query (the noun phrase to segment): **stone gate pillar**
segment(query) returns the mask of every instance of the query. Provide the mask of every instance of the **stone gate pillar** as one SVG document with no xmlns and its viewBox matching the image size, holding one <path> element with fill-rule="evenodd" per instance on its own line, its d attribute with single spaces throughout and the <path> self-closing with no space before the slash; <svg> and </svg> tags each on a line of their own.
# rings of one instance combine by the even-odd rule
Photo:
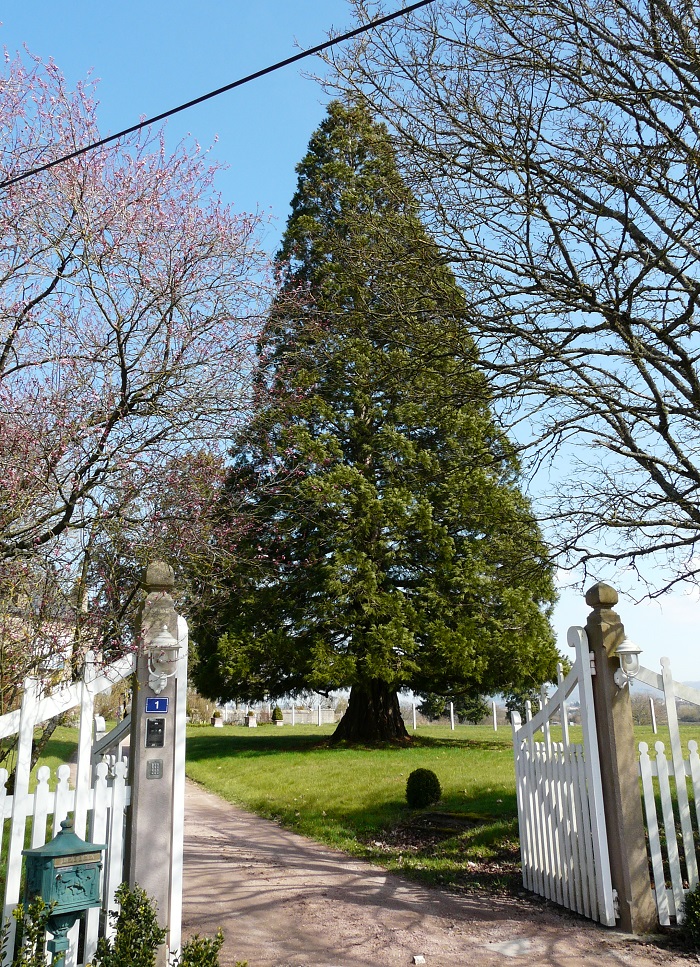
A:
<svg viewBox="0 0 700 967">
<path fill-rule="evenodd" d="M 657 914 L 652 894 L 645 841 L 636 749 L 634 739 L 629 687 L 619 688 L 614 681 L 614 672 L 621 666 L 614 652 L 625 636 L 624 627 L 613 607 L 618 601 L 618 595 L 614 588 L 604 583 L 597 583 L 586 592 L 585 601 L 592 609 L 585 628 L 595 663 L 595 674 L 592 684 L 608 840 L 612 884 L 618 895 L 621 929 L 637 934 L 649 932 L 658 928 Z"/>
<path fill-rule="evenodd" d="M 178 951 L 180 940 L 180 924 L 183 804 L 184 796 L 184 731 L 186 692 L 186 658 L 187 642 L 186 623 L 176 612 L 173 599 L 174 577 L 172 567 L 162 562 L 152 562 L 147 568 L 144 581 L 146 596 L 140 612 L 137 662 L 133 695 L 129 765 L 131 801 L 127 831 L 127 882 L 131 888 L 136 884 L 157 901 L 159 926 L 167 929 L 166 949 L 160 948 L 157 967 L 165 967 L 168 954 Z"/>
</svg>

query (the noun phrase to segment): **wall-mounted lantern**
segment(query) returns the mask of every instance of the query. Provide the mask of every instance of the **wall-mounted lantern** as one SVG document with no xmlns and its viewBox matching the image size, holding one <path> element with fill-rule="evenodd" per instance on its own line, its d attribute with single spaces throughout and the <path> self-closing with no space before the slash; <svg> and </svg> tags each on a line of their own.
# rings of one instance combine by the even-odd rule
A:
<svg viewBox="0 0 700 967">
<path fill-rule="evenodd" d="M 620 668 L 614 673 L 614 681 L 619 688 L 625 687 L 638 673 L 640 668 L 639 655 L 643 650 L 630 639 L 626 636 L 615 650 L 614 655 L 619 658 Z"/>
<path fill-rule="evenodd" d="M 176 674 L 180 647 L 178 641 L 170 632 L 165 623 L 156 636 L 148 643 L 149 675 L 149 686 L 156 694 L 160 694 L 165 687 L 169 678 Z"/>
</svg>

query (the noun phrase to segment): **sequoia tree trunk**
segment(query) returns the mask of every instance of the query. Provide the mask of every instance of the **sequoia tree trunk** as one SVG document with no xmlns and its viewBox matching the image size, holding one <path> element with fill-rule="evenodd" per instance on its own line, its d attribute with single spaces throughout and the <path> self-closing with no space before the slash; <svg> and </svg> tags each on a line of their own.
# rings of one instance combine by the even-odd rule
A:
<svg viewBox="0 0 700 967">
<path fill-rule="evenodd" d="M 348 706 L 331 739 L 331 743 L 342 741 L 367 744 L 386 742 L 407 741 L 411 739 L 402 720 L 397 692 L 381 679 L 352 685 Z"/>
</svg>

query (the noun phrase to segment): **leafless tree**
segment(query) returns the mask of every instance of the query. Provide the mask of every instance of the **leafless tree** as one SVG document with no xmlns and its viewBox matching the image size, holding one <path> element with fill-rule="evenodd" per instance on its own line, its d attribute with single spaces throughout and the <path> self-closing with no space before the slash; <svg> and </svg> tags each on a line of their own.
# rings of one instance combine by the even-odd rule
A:
<svg viewBox="0 0 700 967">
<path fill-rule="evenodd" d="M 700 571 L 696 548 L 700 527 L 700 343 L 697 312 L 700 283 L 700 20 L 691 0 L 467 0 L 439 0 L 422 14 L 366 35 L 338 62 L 339 86 L 353 96 L 367 98 L 393 131 L 405 174 L 468 293 L 479 348 L 516 439 L 529 445 L 529 457 L 540 469 L 557 453 L 559 471 L 551 471 L 547 507 L 568 560 L 600 571 L 604 562 L 636 567 L 648 557 L 647 576 L 657 594 L 679 580 L 697 581 Z M 356 2 L 359 19 L 377 15 L 379 5 Z M 571 458 L 564 474 L 561 452 Z"/>
</svg>

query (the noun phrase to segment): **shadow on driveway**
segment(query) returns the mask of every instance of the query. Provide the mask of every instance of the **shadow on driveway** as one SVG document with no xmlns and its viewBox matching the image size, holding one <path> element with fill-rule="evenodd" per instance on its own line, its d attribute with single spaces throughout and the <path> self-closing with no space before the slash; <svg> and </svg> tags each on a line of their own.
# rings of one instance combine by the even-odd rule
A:
<svg viewBox="0 0 700 967">
<path fill-rule="evenodd" d="M 483 967 L 514 965 L 565 967 L 607 967 L 688 964 L 670 953 L 551 908 L 483 893 L 462 897 L 430 889 L 320 845 L 241 810 L 188 781 L 186 797 L 184 934 L 213 935 L 220 926 L 227 938 L 221 957 L 222 967 L 232 967 L 237 960 L 248 960 L 249 967 L 356 967 L 410 965 L 417 954 L 425 957 L 426 967 Z"/>
</svg>

